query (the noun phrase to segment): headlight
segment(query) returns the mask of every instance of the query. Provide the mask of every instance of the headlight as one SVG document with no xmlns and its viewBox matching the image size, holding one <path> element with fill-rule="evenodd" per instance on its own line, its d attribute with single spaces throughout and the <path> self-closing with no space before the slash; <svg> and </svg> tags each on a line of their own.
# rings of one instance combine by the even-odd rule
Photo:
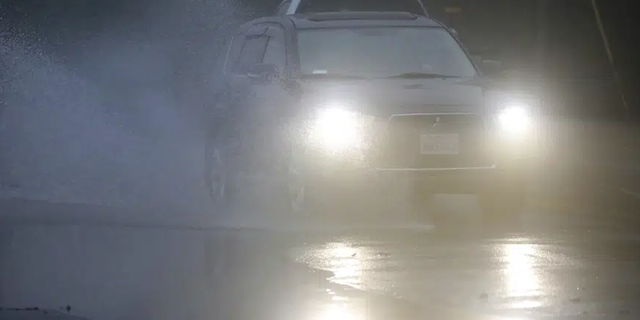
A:
<svg viewBox="0 0 640 320">
<path fill-rule="evenodd" d="M 359 149 L 366 146 L 366 126 L 369 120 L 369 117 L 338 107 L 329 107 L 331 108 L 319 109 L 311 121 L 309 128 L 309 138 L 314 147 L 319 147 L 331 152 L 341 153 L 353 149 Z"/>
<path fill-rule="evenodd" d="M 531 124 L 532 120 L 525 106 L 512 105 L 502 110 L 498 113 L 497 118 L 498 124 L 501 130 L 510 133 L 517 133 L 524 132 L 530 129 Z"/>
</svg>

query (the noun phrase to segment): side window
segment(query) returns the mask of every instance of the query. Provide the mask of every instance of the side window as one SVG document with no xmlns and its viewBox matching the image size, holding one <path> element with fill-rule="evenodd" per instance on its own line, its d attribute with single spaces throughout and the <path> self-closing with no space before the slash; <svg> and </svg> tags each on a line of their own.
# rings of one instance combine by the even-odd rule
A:
<svg viewBox="0 0 640 320">
<path fill-rule="evenodd" d="M 292 1 L 290 0 L 286 0 L 282 2 L 281 3 L 278 7 L 276 13 L 276 15 L 284 15 L 287 13 L 288 9 L 290 6 Z"/>
<path fill-rule="evenodd" d="M 243 33 L 235 36 L 228 50 L 228 54 L 225 63 L 225 73 L 241 74 L 246 73 L 247 69 L 262 61 L 268 39 L 266 35 L 267 26 L 263 25 L 256 25 Z"/>
<path fill-rule="evenodd" d="M 286 52 L 284 30 L 279 27 L 270 27 L 267 32 L 268 37 L 269 36 L 268 41 L 265 52 L 262 62 L 265 63 L 274 64 L 280 67 L 281 71 L 286 65 Z"/>
<path fill-rule="evenodd" d="M 257 64 L 262 62 L 264 57 L 268 41 L 268 37 L 266 36 L 253 36 L 245 38 L 245 41 L 237 61 L 235 64 L 236 65 L 235 72 L 241 74 L 246 74 L 250 68 Z"/>
<path fill-rule="evenodd" d="M 259 63 L 268 63 L 278 65 L 282 70 L 286 65 L 286 54 L 284 30 L 280 27 L 272 25 L 261 24 L 254 27 L 245 32 L 244 35 L 238 35 L 234 40 L 228 50 L 229 53 L 226 60 L 225 69 L 225 73 L 241 74 L 245 74 L 254 66 Z"/>
</svg>

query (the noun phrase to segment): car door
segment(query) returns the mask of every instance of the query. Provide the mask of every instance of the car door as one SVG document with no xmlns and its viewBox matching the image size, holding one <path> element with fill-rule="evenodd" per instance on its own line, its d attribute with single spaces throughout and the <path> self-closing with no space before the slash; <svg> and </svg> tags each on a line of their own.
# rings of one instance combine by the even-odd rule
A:
<svg viewBox="0 0 640 320">
<path fill-rule="evenodd" d="M 239 31 L 234 34 L 221 60 L 220 68 L 217 68 L 221 71 L 218 76 L 214 78 L 213 111 L 215 117 L 220 118 L 227 123 L 233 122 L 233 116 L 237 116 L 246 102 L 247 95 L 250 88 L 245 69 L 249 66 L 253 65 L 262 54 L 266 45 L 265 41 L 260 42 L 260 39 L 251 35 L 266 31 L 265 27 L 257 26 L 257 27 Z"/>
<path fill-rule="evenodd" d="M 280 161 L 279 157 L 284 153 L 286 133 L 287 113 L 295 103 L 295 98 L 285 86 L 284 77 L 287 67 L 287 43 L 284 26 L 274 23 L 269 24 L 265 33 L 266 45 L 262 59 L 257 63 L 268 64 L 276 66 L 281 76 L 270 81 L 250 80 L 251 127 L 252 126 L 255 158 L 263 161 L 259 164 L 262 169 L 272 168 Z"/>
<path fill-rule="evenodd" d="M 277 66 L 279 70 L 284 71 L 287 63 L 286 50 L 286 44 L 283 27 L 276 23 L 267 22 L 254 25 L 240 36 L 242 43 L 237 50 L 237 54 L 229 54 L 225 69 L 228 79 L 229 87 L 234 103 L 229 113 L 232 119 L 223 125 L 232 126 L 231 131 L 237 145 L 238 155 L 245 168 L 250 170 L 262 168 L 266 164 L 273 163 L 273 156 L 279 148 L 280 127 L 283 122 L 280 111 L 290 99 L 288 94 L 280 81 L 272 81 L 266 82 L 249 76 L 250 70 L 258 64 L 272 64 Z"/>
<path fill-rule="evenodd" d="M 233 153 L 234 163 L 241 169 L 248 164 L 246 160 L 251 152 L 252 141 L 257 133 L 254 125 L 257 116 L 252 112 L 255 104 L 255 95 L 252 89 L 253 85 L 248 73 L 251 68 L 262 61 L 266 48 L 268 39 L 265 35 L 268 25 L 258 24 L 249 27 L 235 35 L 229 48 L 224 62 L 223 73 L 225 78 L 223 87 L 219 89 L 218 99 L 220 100 L 216 109 L 217 118 L 215 131 L 219 135 L 224 136 L 225 143 L 229 144 L 230 149 Z"/>
</svg>

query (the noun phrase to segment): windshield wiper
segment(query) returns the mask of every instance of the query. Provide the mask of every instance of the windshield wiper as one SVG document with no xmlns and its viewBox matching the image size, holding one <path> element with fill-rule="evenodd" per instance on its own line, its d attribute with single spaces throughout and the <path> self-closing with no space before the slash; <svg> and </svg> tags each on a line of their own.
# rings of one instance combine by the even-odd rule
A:
<svg viewBox="0 0 640 320">
<path fill-rule="evenodd" d="M 315 73 L 313 74 L 304 74 L 300 77 L 304 79 L 307 78 L 332 79 L 349 79 L 362 80 L 367 79 L 366 77 L 354 75 L 338 73 Z"/>
<path fill-rule="evenodd" d="M 383 78 L 393 78 L 414 79 L 423 79 L 444 78 L 460 78 L 460 76 L 447 75 L 434 73 L 411 72 L 410 72 L 406 73 L 404 73 L 395 75 L 382 77 Z"/>
</svg>

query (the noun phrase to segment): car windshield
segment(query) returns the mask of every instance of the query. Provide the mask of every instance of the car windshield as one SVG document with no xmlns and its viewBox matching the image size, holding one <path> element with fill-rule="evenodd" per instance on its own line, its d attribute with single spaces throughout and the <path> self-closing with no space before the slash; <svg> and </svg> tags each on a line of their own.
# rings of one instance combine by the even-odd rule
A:
<svg viewBox="0 0 640 320">
<path fill-rule="evenodd" d="M 444 28 L 422 27 L 360 27 L 356 28 L 333 28 L 300 30 L 298 34 L 298 45 L 302 76 L 333 74 L 350 75 L 361 77 L 395 77 L 410 73 L 414 79 L 417 74 L 430 75 L 440 75 L 448 77 L 472 77 L 476 75 L 476 71 L 466 54 L 454 38 Z"/>
</svg>

